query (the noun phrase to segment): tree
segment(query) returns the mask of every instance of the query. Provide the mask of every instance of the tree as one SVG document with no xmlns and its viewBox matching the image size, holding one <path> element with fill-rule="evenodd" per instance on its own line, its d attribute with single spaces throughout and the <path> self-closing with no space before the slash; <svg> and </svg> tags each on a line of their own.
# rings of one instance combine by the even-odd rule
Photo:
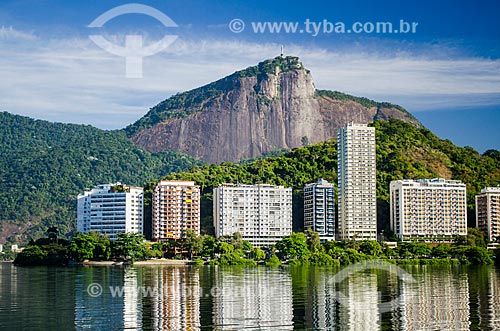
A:
<svg viewBox="0 0 500 331">
<path fill-rule="evenodd" d="M 204 238 L 202 236 L 198 235 L 196 231 L 192 229 L 188 229 L 185 231 L 184 240 L 183 238 L 184 247 L 188 250 L 189 258 L 192 259 L 194 253 L 200 253 L 203 249 L 203 240 Z"/>
<path fill-rule="evenodd" d="M 23 251 L 19 253 L 13 263 L 16 265 L 28 266 L 43 265 L 47 256 L 47 252 L 43 250 L 38 246 L 35 245 L 26 247 Z"/>
<path fill-rule="evenodd" d="M 314 231 L 310 228 L 306 228 L 305 232 L 307 239 L 307 244 L 308 248 L 311 252 L 315 252 L 320 250 L 322 247 L 321 245 L 319 233 Z"/>
<path fill-rule="evenodd" d="M 486 248 L 478 246 L 473 246 L 475 247 L 469 247 L 467 251 L 466 252 L 466 256 L 469 262 L 474 265 L 488 265 L 493 263 L 491 256 Z"/>
<path fill-rule="evenodd" d="M 78 233 L 74 235 L 67 249 L 69 256 L 76 260 L 80 262 L 86 259 L 101 260 L 108 260 L 111 254 L 110 247 L 110 243 L 109 238 L 105 235 L 100 233 L 94 232 L 88 233 Z"/>
<path fill-rule="evenodd" d="M 476 228 L 468 228 L 467 233 L 467 245 L 472 246 L 484 247 L 486 249 L 487 245 L 483 232 Z"/>
<path fill-rule="evenodd" d="M 233 245 L 226 242 L 217 242 L 215 246 L 215 252 L 220 254 L 224 254 L 231 253 L 234 251 L 234 247 Z"/>
<path fill-rule="evenodd" d="M 292 234 L 284 238 L 280 241 L 276 243 L 276 247 L 278 255 L 282 259 L 291 259 L 289 258 L 297 259 L 309 256 L 310 252 L 307 246 L 307 239 L 305 233 L 292 233 Z"/>
<path fill-rule="evenodd" d="M 146 252 L 146 246 L 144 240 L 145 240 L 143 235 L 139 233 L 118 233 L 117 238 L 113 241 L 112 246 L 112 251 L 115 256 L 134 261 L 137 259 L 140 259 L 144 257 Z"/>
<path fill-rule="evenodd" d="M 382 248 L 380 244 L 377 241 L 373 240 L 364 240 L 360 245 L 360 252 L 364 253 L 364 254 L 377 257 L 382 255 Z"/>
<path fill-rule="evenodd" d="M 232 236 L 231 240 L 231 244 L 233 245 L 235 249 L 243 249 L 243 241 L 242 236 L 240 232 L 235 232 Z"/>
<path fill-rule="evenodd" d="M 445 258 L 450 256 L 450 246 L 446 244 L 440 244 L 432 248 L 431 253 L 434 256 L 440 258 Z"/>
<path fill-rule="evenodd" d="M 266 257 L 266 253 L 260 248 L 254 248 L 252 252 L 251 253 L 251 258 L 257 261 L 263 261 Z"/>
</svg>

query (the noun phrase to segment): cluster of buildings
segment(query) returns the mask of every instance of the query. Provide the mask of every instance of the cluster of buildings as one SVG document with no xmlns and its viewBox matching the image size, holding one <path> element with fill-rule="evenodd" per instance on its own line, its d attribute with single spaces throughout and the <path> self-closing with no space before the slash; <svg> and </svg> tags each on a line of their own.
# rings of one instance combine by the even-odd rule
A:
<svg viewBox="0 0 500 331">
<path fill-rule="evenodd" d="M 336 219 L 335 206 L 335 186 L 322 178 L 304 186 L 304 227 L 318 232 L 321 240 L 377 240 L 377 206 L 375 129 L 364 124 L 349 123 L 338 131 L 338 214 Z M 161 180 L 154 188 L 152 195 L 152 216 L 144 218 L 144 189 L 124 185 L 120 183 L 101 185 L 78 196 L 78 231 L 83 232 L 95 231 L 105 233 L 113 240 L 118 232 L 143 232 L 149 240 L 160 241 L 181 239 L 188 228 L 200 234 L 200 187 L 193 181 Z M 390 228 L 400 240 L 451 241 L 456 235 L 467 235 L 467 200 L 465 184 L 455 180 L 435 179 L 399 180 L 390 182 Z M 243 238 L 257 247 L 269 246 L 292 233 L 292 189 L 268 184 L 245 185 L 241 184 L 223 184 L 213 189 L 213 223 L 216 237 L 230 236 L 239 231 Z M 482 230 L 491 242 L 500 238 L 500 188 L 484 188 L 476 198 L 476 213 L 477 227 Z"/>
</svg>

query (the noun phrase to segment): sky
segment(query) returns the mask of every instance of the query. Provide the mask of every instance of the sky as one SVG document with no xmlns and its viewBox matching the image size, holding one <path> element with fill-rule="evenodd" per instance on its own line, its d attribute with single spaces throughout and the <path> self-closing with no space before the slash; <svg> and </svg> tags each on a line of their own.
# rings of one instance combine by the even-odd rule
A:
<svg viewBox="0 0 500 331">
<path fill-rule="evenodd" d="M 305 67 L 311 71 L 317 88 L 334 90 L 398 104 L 410 111 L 428 128 L 444 139 L 449 139 L 459 146 L 472 146 L 481 153 L 491 148 L 500 150 L 500 1 L 426 1 L 280 1 L 202 1 L 180 0 L 131 2 L 114 0 L 65 1 L 61 0 L 0 0 L 0 110 L 44 120 L 92 125 L 104 129 L 119 129 L 137 120 L 156 104 L 174 94 L 201 86 L 269 58 L 279 55 L 283 44 L 285 54 L 299 56 Z M 282 30 L 270 32 L 271 23 Z"/>
</svg>

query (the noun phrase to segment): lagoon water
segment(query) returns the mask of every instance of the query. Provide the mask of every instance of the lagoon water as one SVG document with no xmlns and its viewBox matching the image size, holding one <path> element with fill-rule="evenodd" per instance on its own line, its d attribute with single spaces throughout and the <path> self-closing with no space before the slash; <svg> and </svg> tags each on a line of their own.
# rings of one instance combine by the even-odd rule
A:
<svg viewBox="0 0 500 331">
<path fill-rule="evenodd" d="M 0 263 L 0 330 L 407 330 L 500 330 L 500 268 L 491 266 L 481 267 L 461 267 L 409 266 L 404 269 L 414 278 L 412 282 L 388 271 L 368 270 L 350 275 L 341 281 L 333 276 L 340 270 L 336 268 L 298 267 L 270 268 L 266 267 L 160 266 L 126 267 L 76 267 L 70 268 L 16 267 L 9 263 Z"/>
</svg>

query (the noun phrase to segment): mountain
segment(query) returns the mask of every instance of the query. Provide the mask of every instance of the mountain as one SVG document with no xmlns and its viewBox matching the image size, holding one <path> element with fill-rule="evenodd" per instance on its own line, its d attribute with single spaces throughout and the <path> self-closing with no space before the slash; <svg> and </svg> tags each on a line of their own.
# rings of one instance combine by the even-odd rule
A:
<svg viewBox="0 0 500 331">
<path fill-rule="evenodd" d="M 419 122 L 409 113 L 401 107 L 387 103 L 381 103 L 332 91 L 316 90 L 310 73 L 302 64 L 298 58 L 289 56 L 270 59 L 202 87 L 173 96 L 154 107 L 142 118 L 124 130 L 135 144 L 149 151 L 158 152 L 169 150 L 179 151 L 210 163 L 229 161 L 235 162 L 243 159 L 254 158 L 275 150 L 299 147 L 309 143 L 315 143 L 336 137 L 338 128 L 348 122 L 369 123 L 377 119 L 397 118 L 420 126 Z"/>
<path fill-rule="evenodd" d="M 76 228 L 76 196 L 84 190 L 97 184 L 120 181 L 129 184 L 142 186 L 146 181 L 156 179 L 173 171 L 181 171 L 202 163 L 188 156 L 175 152 L 167 152 L 156 154 L 137 148 L 122 131 L 104 131 L 90 126 L 53 123 L 0 112 L 0 244 L 8 242 L 24 243 L 32 238 L 42 235 L 48 226 L 57 226 L 63 236 Z"/>
<path fill-rule="evenodd" d="M 387 232 L 389 224 L 389 184 L 391 180 L 408 179 L 435 178 L 458 179 L 467 184 L 468 217 L 468 225 L 475 228 L 474 197 L 484 186 L 495 186 L 500 184 L 500 151 L 490 150 L 481 155 L 470 147 L 457 147 L 448 140 L 440 139 L 428 130 L 397 119 L 377 120 L 372 125 L 376 128 L 378 228 Z M 202 187 L 202 230 L 210 233 L 212 229 L 211 217 L 212 213 L 212 189 L 222 183 L 229 182 L 246 184 L 265 183 L 293 187 L 293 218 L 295 230 L 301 230 L 303 222 L 303 197 L 302 189 L 306 183 L 313 182 L 322 177 L 333 183 L 337 184 L 337 149 L 336 140 L 331 140 L 301 148 L 296 148 L 281 156 L 256 160 L 250 163 L 240 164 L 226 162 L 219 165 L 211 164 L 193 168 L 185 172 L 170 174 L 164 178 L 171 179 L 194 180 Z"/>
</svg>

